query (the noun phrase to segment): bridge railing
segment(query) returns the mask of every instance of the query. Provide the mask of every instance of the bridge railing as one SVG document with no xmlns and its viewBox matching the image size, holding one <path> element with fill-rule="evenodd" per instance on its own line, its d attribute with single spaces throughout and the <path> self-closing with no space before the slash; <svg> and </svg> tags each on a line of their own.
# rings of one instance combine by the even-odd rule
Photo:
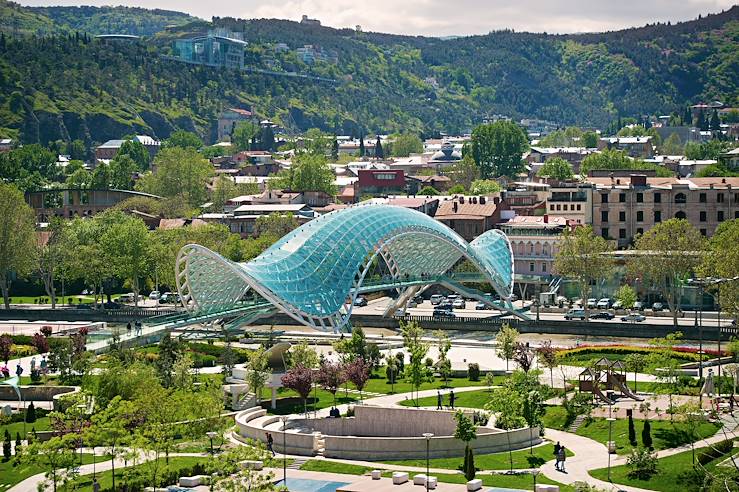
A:
<svg viewBox="0 0 739 492">
<path fill-rule="evenodd" d="M 442 275 L 426 275 L 418 276 L 402 275 L 399 277 L 393 277 L 389 276 L 365 278 L 361 287 L 383 286 L 389 288 L 405 286 L 411 284 L 428 284 L 439 283 L 445 281 L 468 282 L 487 282 L 487 280 L 482 274 L 473 272 L 453 272 Z"/>
<path fill-rule="evenodd" d="M 458 324 L 473 323 L 477 325 L 481 325 L 500 326 L 504 324 L 508 324 L 512 326 L 518 326 L 521 321 L 517 318 L 510 318 L 492 317 L 488 318 L 470 317 L 463 317 L 459 316 L 453 317 L 437 317 L 425 315 L 407 315 L 405 316 L 396 316 L 395 319 L 403 321 L 414 321 L 425 324 L 434 323 L 450 325 L 448 324 Z"/>
</svg>

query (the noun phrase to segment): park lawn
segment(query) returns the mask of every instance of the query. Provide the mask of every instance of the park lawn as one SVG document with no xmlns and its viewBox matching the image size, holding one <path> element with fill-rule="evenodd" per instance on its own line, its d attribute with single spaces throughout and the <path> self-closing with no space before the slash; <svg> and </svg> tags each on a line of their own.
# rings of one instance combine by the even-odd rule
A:
<svg viewBox="0 0 739 492">
<path fill-rule="evenodd" d="M 482 479 L 484 486 L 493 487 L 521 489 L 527 490 L 533 487 L 533 477 L 529 474 L 517 474 L 513 475 L 503 474 L 478 474 L 476 478 Z M 321 471 L 331 473 L 354 475 L 363 475 L 369 472 L 373 468 L 336 462 L 328 460 L 310 460 L 301 466 L 301 470 Z M 468 482 L 462 474 L 434 474 L 440 482 L 459 484 L 463 484 Z M 537 479 L 537 483 L 543 483 L 555 485 L 559 485 L 562 492 L 570 492 L 574 490 L 573 488 L 548 479 L 541 474 Z M 387 471 L 383 473 L 383 477 L 391 477 L 393 472 Z M 408 472 L 411 479 L 420 472 Z"/>
<path fill-rule="evenodd" d="M 22 422 L 14 422 L 0 426 L 0 435 L 4 435 L 6 429 L 10 434 L 12 440 L 15 440 L 17 432 L 23 439 L 24 423 Z M 30 433 L 34 427 L 36 431 L 41 431 L 50 430 L 50 421 L 49 417 L 46 416 L 37 418 L 35 422 L 31 423 L 26 423 L 26 432 Z"/>
<path fill-rule="evenodd" d="M 373 373 L 373 377 L 368 381 L 363 391 L 384 394 L 390 394 L 405 393 L 415 391 L 410 382 L 408 382 L 403 378 L 398 378 L 393 387 L 385 376 L 385 368 L 384 366 Z M 485 377 L 482 375 L 478 381 L 472 381 L 465 377 L 451 378 L 446 382 L 437 377 L 433 381 L 422 383 L 419 388 L 420 391 L 434 389 L 452 388 L 474 386 L 486 386 Z M 506 376 L 495 376 L 495 385 L 502 384 Z"/>
<path fill-rule="evenodd" d="M 0 461 L 0 492 L 8 489 L 29 477 L 46 471 L 43 467 L 29 464 L 20 464 L 14 467 L 14 460 L 7 461 L 9 462 Z M 87 464 L 92 463 L 92 454 L 82 454 L 82 460 L 83 464 Z M 96 456 L 96 462 L 100 462 L 109 460 L 108 456 Z"/>
<path fill-rule="evenodd" d="M 550 444 L 544 444 L 533 448 L 533 454 L 529 448 L 517 450 L 511 453 L 505 452 L 489 454 L 475 454 L 474 458 L 475 466 L 481 470 L 508 470 L 510 467 L 510 460 L 513 459 L 513 469 L 520 469 L 535 468 L 540 466 L 553 458 L 553 446 Z M 429 460 L 430 467 L 435 468 L 442 468 L 452 470 L 457 470 L 461 468 L 463 461 L 463 456 L 451 458 L 437 458 Z M 400 465 L 418 467 L 425 467 L 426 463 L 425 459 L 415 459 L 411 460 L 387 461 L 388 464 Z M 574 454 L 567 450 L 568 456 L 574 456 Z"/>
<path fill-rule="evenodd" d="M 195 465 L 203 462 L 208 459 L 204 457 L 182 456 L 169 457 L 169 465 L 166 464 L 165 458 L 159 458 L 159 462 L 157 474 L 160 478 L 168 471 L 177 471 L 191 468 Z M 80 476 L 74 480 L 66 487 L 59 487 L 59 491 L 84 490 L 92 490 L 93 477 L 92 473 Z M 123 468 L 116 467 L 116 488 L 120 482 L 125 484 L 125 478 L 124 474 L 134 471 L 141 471 L 144 473 L 150 463 L 135 466 Z M 112 472 L 108 469 L 107 471 L 96 473 L 96 477 L 100 485 L 101 490 L 112 488 Z"/>
<path fill-rule="evenodd" d="M 271 409 L 271 391 L 265 388 L 262 393 L 262 406 L 267 410 L 269 414 L 278 415 L 282 415 L 294 413 L 303 413 L 304 407 L 302 398 L 294 391 L 283 388 L 279 388 L 277 394 L 277 409 Z M 319 388 L 316 392 L 312 391 L 310 395 L 307 399 L 307 408 L 308 412 L 318 409 L 328 408 L 332 406 L 334 402 L 333 394 Z M 356 402 L 359 398 L 358 393 L 348 393 L 346 396 L 343 389 L 337 392 L 336 397 L 336 405 L 348 404 Z"/>
<path fill-rule="evenodd" d="M 568 365 L 584 367 L 589 366 L 593 360 L 598 360 L 602 358 L 606 358 L 611 361 L 625 361 L 626 357 L 631 353 L 612 353 L 606 350 L 604 351 L 596 351 L 568 354 L 562 357 L 561 365 Z M 673 358 L 681 364 L 686 363 L 695 362 L 694 358 L 685 357 L 679 352 L 674 352 Z M 639 353 L 650 356 L 643 351 L 636 351 L 632 353 Z"/>
<path fill-rule="evenodd" d="M 563 406 L 546 406 L 544 415 L 542 418 L 542 422 L 545 428 L 560 430 L 566 430 L 570 423 L 568 417 L 567 412 Z"/>
<path fill-rule="evenodd" d="M 653 449 L 659 450 L 677 447 L 691 442 L 683 425 L 677 422 L 673 424 L 669 421 L 659 420 L 651 420 L 651 433 L 653 441 Z M 576 434 L 587 437 L 604 444 L 608 441 L 609 423 L 604 419 L 594 419 L 590 422 L 586 422 L 577 430 Z M 613 424 L 612 435 L 615 442 L 617 454 L 629 454 L 632 448 L 628 440 L 628 419 L 617 419 Z M 704 422 L 697 429 L 698 440 L 714 435 L 721 427 L 713 422 Z M 634 424 L 637 442 L 641 445 L 641 434 L 645 420 L 634 419 Z"/>
<path fill-rule="evenodd" d="M 664 492 L 672 492 L 678 488 L 691 492 L 701 490 L 689 483 L 681 474 L 690 471 L 693 467 L 692 452 L 691 450 L 659 459 L 658 473 L 648 480 L 631 479 L 628 475 L 629 469 L 626 465 L 611 467 L 611 479 L 613 483 Z M 598 479 L 608 481 L 608 468 L 589 470 L 590 475 Z M 711 461 L 705 465 L 706 471 L 710 473 L 720 463 L 728 458 L 728 454 Z M 734 449 L 733 454 L 738 453 L 739 449 Z M 696 454 L 700 451 L 696 450 Z"/>
<path fill-rule="evenodd" d="M 470 391 L 455 393 L 455 407 L 476 408 L 483 409 L 486 403 L 490 400 L 492 393 L 487 389 L 482 390 Z M 432 396 L 418 399 L 418 406 L 425 407 L 436 407 L 437 403 L 437 396 Z M 400 402 L 400 405 L 407 406 L 416 406 L 416 399 L 408 399 Z M 449 403 L 449 399 L 448 390 L 442 392 L 444 406 L 446 407 Z"/>
</svg>

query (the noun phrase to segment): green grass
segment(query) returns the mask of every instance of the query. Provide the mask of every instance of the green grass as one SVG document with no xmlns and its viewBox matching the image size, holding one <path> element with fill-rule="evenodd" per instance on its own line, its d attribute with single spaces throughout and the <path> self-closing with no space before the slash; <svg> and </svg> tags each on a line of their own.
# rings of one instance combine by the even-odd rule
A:
<svg viewBox="0 0 739 492">
<path fill-rule="evenodd" d="M 570 424 L 566 410 L 560 406 L 547 406 L 545 409 L 545 414 L 542 419 L 543 426 L 551 429 L 566 430 L 566 427 Z"/>
<path fill-rule="evenodd" d="M 409 383 L 401 378 L 397 380 L 393 387 L 385 377 L 385 368 L 383 367 L 374 373 L 372 378 L 368 381 L 364 391 L 385 394 L 393 394 L 409 392 L 416 389 Z M 435 378 L 435 380 L 430 382 L 425 382 L 420 385 L 419 391 L 433 389 L 452 388 L 474 386 L 486 386 L 485 378 L 481 376 L 480 381 L 471 381 L 467 378 L 450 378 L 446 383 L 439 378 Z M 506 376 L 495 376 L 495 385 L 502 384 Z M 436 402 L 434 399 L 434 406 Z"/>
<path fill-rule="evenodd" d="M 530 449 L 523 449 L 515 451 L 511 453 L 506 452 L 490 454 L 475 454 L 474 458 L 476 467 L 482 470 L 508 470 L 510 467 L 510 459 L 513 458 L 513 469 L 522 469 L 539 467 L 548 460 L 553 459 L 553 446 L 549 444 L 533 447 L 533 455 Z M 452 470 L 460 469 L 463 462 L 463 456 L 451 458 L 436 458 L 429 461 L 431 468 L 442 468 Z M 419 467 L 425 467 L 426 463 L 425 459 L 414 459 L 410 460 L 388 461 L 389 464 Z M 573 455 L 568 449 L 568 457 Z"/>
<path fill-rule="evenodd" d="M 75 305 L 80 303 L 87 304 L 94 302 L 94 296 L 73 295 L 75 296 L 66 296 L 63 298 L 60 296 L 57 297 L 57 305 L 63 304 L 65 305 L 71 301 Z M 11 304 L 38 304 L 40 299 L 48 300 L 47 303 L 51 305 L 51 300 L 49 296 L 11 296 Z M 119 297 L 114 295 L 112 299 Z"/>
<path fill-rule="evenodd" d="M 262 393 L 262 405 L 270 414 L 281 415 L 296 413 L 303 413 L 304 407 L 302 398 L 294 391 L 283 388 L 279 388 L 277 394 L 277 409 L 271 409 L 271 391 L 266 389 Z M 319 388 L 316 392 L 312 392 L 307 400 L 307 408 L 309 412 L 316 409 L 330 408 L 334 402 L 333 396 L 328 392 Z M 358 400 L 359 395 L 355 393 L 349 393 L 345 396 L 343 389 L 337 392 L 336 397 L 336 405 L 352 403 Z"/>
<path fill-rule="evenodd" d="M 529 474 L 518 474 L 512 475 L 504 474 L 484 475 L 480 474 L 475 478 L 480 478 L 485 486 L 492 487 L 510 488 L 527 490 L 533 488 L 533 477 Z M 363 475 L 369 472 L 371 468 L 356 465 L 334 462 L 327 460 L 310 460 L 301 467 L 301 470 L 322 471 L 322 472 L 353 475 Z M 459 484 L 463 484 L 468 482 L 462 474 L 434 474 L 440 482 Z M 537 483 L 543 483 L 555 485 L 559 485 L 562 492 L 570 492 L 574 490 L 573 488 L 548 479 L 540 474 L 537 479 Z M 391 477 L 393 472 L 387 471 L 382 473 L 384 477 Z M 408 472 L 411 479 L 420 472 Z"/>
<path fill-rule="evenodd" d="M 677 422 L 673 424 L 669 421 L 653 420 L 650 423 L 654 449 L 659 450 L 673 448 L 691 442 L 690 438 L 685 431 L 684 426 Z M 579 435 L 590 438 L 604 444 L 608 441 L 609 429 L 608 422 L 604 419 L 596 419 L 585 423 L 575 432 Z M 628 419 L 617 419 L 613 424 L 612 435 L 616 445 L 617 454 L 629 454 L 632 448 L 628 440 Z M 720 426 L 710 422 L 704 422 L 697 429 L 699 440 L 713 435 L 719 430 Z M 637 441 L 641 445 L 641 434 L 644 424 L 643 420 L 634 419 L 634 424 Z"/>
<path fill-rule="evenodd" d="M 692 451 L 688 451 L 659 459 L 658 473 L 649 480 L 632 479 L 628 477 L 629 468 L 624 465 L 611 467 L 611 482 L 646 489 L 664 492 L 671 492 L 679 489 L 691 492 L 700 490 L 697 486 L 693 486 L 680 474 L 689 471 L 693 468 Z M 589 471 L 590 475 L 601 480 L 608 481 L 608 468 L 603 468 Z M 717 465 L 729 456 L 725 455 L 707 464 L 706 471 L 710 473 Z M 736 448 L 733 453 L 739 452 Z"/>
<path fill-rule="evenodd" d="M 47 471 L 40 466 L 25 464 L 20 464 L 14 467 L 14 460 L 6 462 L 0 461 L 0 491 L 4 491 L 17 484 L 29 477 Z M 92 463 L 93 456 L 89 454 L 82 454 L 82 460 L 84 464 Z M 109 458 L 105 456 L 96 456 L 96 462 L 107 461 Z"/>
<path fill-rule="evenodd" d="M 178 457 L 169 457 L 169 464 L 167 465 L 164 458 L 159 459 L 157 475 L 160 477 L 168 470 L 173 471 L 177 471 L 190 468 L 198 463 L 204 462 L 208 458 L 200 457 Z M 71 490 L 92 490 L 93 476 L 90 474 L 80 476 L 68 486 L 58 489 L 62 491 Z M 120 482 L 125 484 L 125 475 L 132 472 L 140 471 L 146 473 L 147 468 L 152 463 L 146 463 L 134 467 L 120 468 L 116 467 L 116 488 Z M 96 477 L 102 489 L 112 488 L 112 472 L 110 470 L 97 473 Z"/>
<path fill-rule="evenodd" d="M 598 360 L 602 358 L 606 358 L 611 361 L 621 361 L 623 362 L 630 353 L 613 353 L 606 350 L 601 352 L 599 351 L 588 352 L 568 354 L 562 358 L 561 364 L 585 367 L 589 366 L 593 360 Z M 680 352 L 675 352 L 675 354 L 672 358 L 682 364 L 684 363 L 695 362 L 695 360 L 691 358 L 681 356 Z M 632 353 L 641 353 L 647 355 L 644 351 L 636 351 Z"/>
<path fill-rule="evenodd" d="M 0 436 L 4 434 L 6 429 L 10 434 L 12 440 L 15 440 L 16 433 L 19 433 L 23 439 L 24 426 L 23 422 L 14 422 L 0 426 Z M 40 417 L 34 422 L 25 424 L 27 433 L 30 433 L 33 428 L 37 431 L 50 430 L 50 418 L 45 416 L 46 417 Z"/>
<path fill-rule="evenodd" d="M 486 389 L 480 390 L 455 393 L 455 407 L 477 408 L 483 409 L 486 403 L 490 400 L 492 393 Z M 437 396 L 433 396 L 418 399 L 420 407 L 436 407 L 437 403 Z M 407 406 L 416 406 L 415 399 L 409 399 L 400 402 L 400 405 Z M 443 402 L 445 406 L 449 404 L 449 396 L 447 391 L 443 391 Z"/>
</svg>

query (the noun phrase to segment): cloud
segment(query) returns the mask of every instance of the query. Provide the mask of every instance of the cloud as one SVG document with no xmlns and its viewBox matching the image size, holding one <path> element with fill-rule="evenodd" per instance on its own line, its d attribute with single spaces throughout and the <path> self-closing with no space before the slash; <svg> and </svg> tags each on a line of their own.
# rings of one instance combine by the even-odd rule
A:
<svg viewBox="0 0 739 492">
<path fill-rule="evenodd" d="M 613 30 L 658 22 L 689 20 L 698 16 L 730 8 L 735 0 L 652 0 L 648 2 L 641 0 L 529 0 L 453 0 L 289 0 L 280 2 L 272 0 L 214 0 L 207 2 L 192 0 L 119 0 L 122 4 L 185 11 L 206 19 L 212 16 L 228 16 L 244 18 L 278 18 L 299 20 L 302 14 L 321 20 L 323 25 L 334 27 L 354 27 L 360 24 L 364 30 L 399 34 L 440 36 L 482 34 L 499 29 L 556 33 L 587 32 Z M 82 3 L 97 5 L 111 4 L 111 0 L 21 0 L 26 5 L 60 4 L 73 5 Z"/>
</svg>

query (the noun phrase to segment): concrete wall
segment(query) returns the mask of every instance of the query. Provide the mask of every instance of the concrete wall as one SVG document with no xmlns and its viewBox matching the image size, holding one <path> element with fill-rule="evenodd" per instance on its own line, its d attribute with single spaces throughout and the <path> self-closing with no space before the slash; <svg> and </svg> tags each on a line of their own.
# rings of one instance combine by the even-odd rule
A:
<svg viewBox="0 0 739 492">
<path fill-rule="evenodd" d="M 288 421 L 288 429 L 286 433 L 279 430 L 271 430 L 267 431 L 262 427 L 278 421 L 280 416 L 266 416 L 266 410 L 259 408 L 253 408 L 237 414 L 236 419 L 236 423 L 239 429 L 237 438 L 243 442 L 247 439 L 257 440 L 266 443 L 266 432 L 270 432 L 274 440 L 274 450 L 281 453 L 285 452 L 289 454 L 306 455 L 311 456 L 315 454 L 315 436 L 311 433 L 303 433 L 290 429 L 292 424 Z M 267 417 L 263 419 L 261 417 Z"/>
<path fill-rule="evenodd" d="M 56 400 L 57 395 L 72 393 L 80 389 L 72 386 L 20 386 L 21 395 L 26 402 L 37 401 L 51 401 Z M 18 399 L 17 393 L 13 387 L 6 385 L 0 385 L 0 400 L 7 401 L 14 401 Z"/>
<path fill-rule="evenodd" d="M 173 308 L 155 309 L 145 309 L 139 308 L 104 310 L 106 309 L 79 309 L 62 307 L 57 309 L 26 309 L 12 308 L 8 310 L 0 309 L 0 320 L 56 321 L 78 321 L 82 320 L 89 321 L 122 322 L 133 321 L 137 319 L 145 319 L 152 316 L 168 314 L 172 314 L 176 312 Z"/>
</svg>

